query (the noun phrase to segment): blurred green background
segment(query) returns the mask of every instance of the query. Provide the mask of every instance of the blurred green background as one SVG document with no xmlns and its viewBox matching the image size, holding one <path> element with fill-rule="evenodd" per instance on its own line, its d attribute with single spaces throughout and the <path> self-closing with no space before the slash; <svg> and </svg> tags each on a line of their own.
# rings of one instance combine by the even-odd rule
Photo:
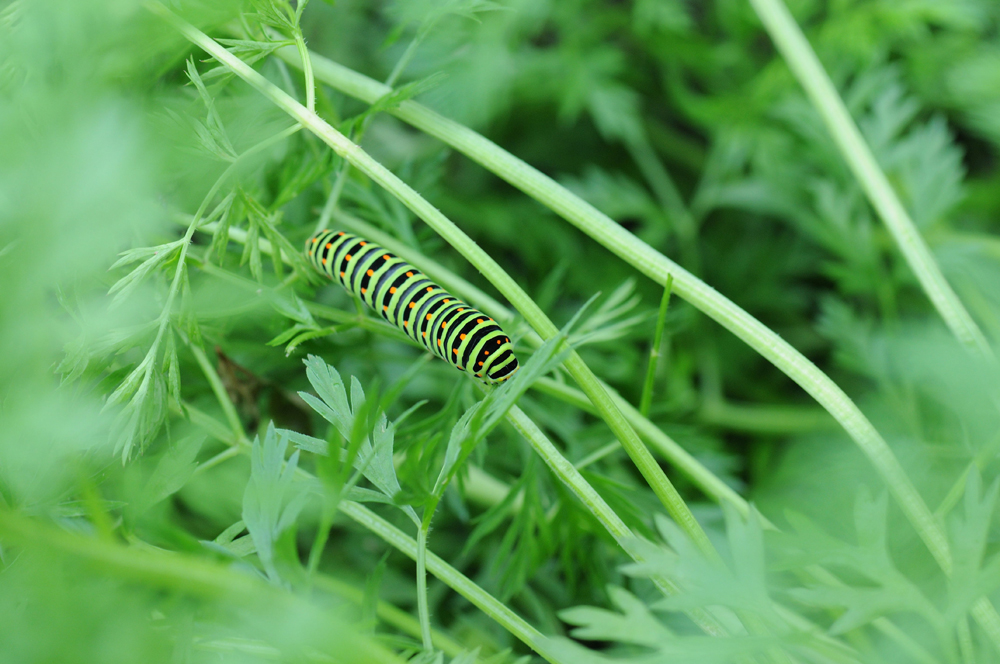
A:
<svg viewBox="0 0 1000 664">
<path fill-rule="evenodd" d="M 195 232 L 179 271 L 180 238 L 215 182 L 240 154 L 291 125 L 287 115 L 193 47 L 170 25 L 133 0 L 0 0 L 0 662 L 404 661 L 420 652 L 413 563 L 369 530 L 335 511 L 318 480 L 271 487 L 265 504 L 290 518 L 274 531 L 274 551 L 261 557 L 259 535 L 244 530 L 252 481 L 249 441 L 274 425 L 332 442 L 340 436 L 296 394 L 310 388 L 302 359 L 312 353 L 383 400 L 390 421 L 421 403 L 396 429 L 397 505 L 373 504 L 372 509 L 414 537 L 400 504 L 420 507 L 436 477 L 452 425 L 481 394 L 442 361 L 421 362 L 419 349 L 360 324 L 352 298 L 291 262 L 275 261 L 259 241 L 302 247 L 342 170 L 341 158 L 303 130 L 240 160 L 203 212 L 230 234 Z M 312 0 L 301 15 L 301 32 L 310 50 L 380 81 L 407 57 L 398 85 L 420 81 L 418 101 L 489 138 L 606 213 L 623 227 L 700 277 L 803 352 L 851 396 L 883 435 L 950 536 L 959 573 L 946 579 L 848 436 L 794 383 L 741 341 L 675 296 L 670 305 L 649 419 L 787 532 L 762 539 L 759 560 L 737 545 L 736 526 L 682 474 L 663 467 L 731 565 L 759 566 L 759 574 L 736 578 L 852 647 L 856 661 L 996 661 L 1000 654 L 968 616 L 971 601 L 1000 587 L 992 506 L 1000 463 L 1000 385 L 995 364 L 975 358 L 952 339 L 751 7 L 745 0 L 414 1 Z M 794 0 L 787 2 L 947 278 L 992 343 L 1000 332 L 1000 6 L 994 0 Z M 570 635 L 570 606 L 622 607 L 617 586 L 653 606 L 657 594 L 601 527 L 550 473 L 513 428 L 501 425 L 478 447 L 435 516 L 429 548 L 549 636 Z M 596 374 L 638 405 L 662 289 L 548 209 L 450 148 L 383 112 L 372 115 L 360 145 L 464 229 L 562 326 L 596 293 L 620 294 L 620 309 L 579 352 Z M 222 42 L 293 97 L 305 99 L 301 72 L 276 58 L 259 30 L 282 2 L 167 2 L 213 38 L 234 40 L 247 28 L 255 40 Z M 357 171 L 349 171 L 337 213 L 366 221 L 494 295 L 491 284 L 405 207 Z M 480 610 L 431 577 L 431 617 L 450 661 L 510 661 L 537 656 Z M 659 503 L 620 449 L 584 467 L 584 476 L 636 533 L 656 539 Z M 602 420 L 546 394 L 530 392 L 518 403 L 575 463 L 614 440 Z M 587 648 L 560 661 L 659 660 L 668 650 L 609 627 L 576 637 Z M 346 131 L 368 105 L 319 84 L 316 105 L 320 118 Z M 815 563 L 828 565 L 844 586 L 838 593 L 818 591 L 795 574 Z M 695 630 L 672 606 L 645 617 L 682 636 Z M 323 478 L 335 472 L 306 450 L 297 466 Z M 719 649 L 683 661 L 750 661 Z M 306 563 L 325 524 L 330 536 L 312 566 Z M 518 319 L 509 329 L 522 348 L 529 327 Z M 894 639 L 875 624 L 887 618 L 906 638 Z M 317 331 L 289 350 L 290 332 Z M 720 603 L 705 589 L 690 602 Z M 111 268 L 127 250 L 137 261 Z"/>
</svg>

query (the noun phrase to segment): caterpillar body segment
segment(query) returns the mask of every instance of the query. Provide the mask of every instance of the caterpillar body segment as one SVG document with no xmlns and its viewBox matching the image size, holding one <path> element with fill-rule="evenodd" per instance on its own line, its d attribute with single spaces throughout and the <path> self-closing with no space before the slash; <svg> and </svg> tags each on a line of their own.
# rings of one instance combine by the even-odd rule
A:
<svg viewBox="0 0 1000 664">
<path fill-rule="evenodd" d="M 315 234 L 307 240 L 305 250 L 309 260 L 317 270 L 336 281 L 384 318 L 440 358 L 487 383 L 500 383 L 511 377 L 518 370 L 518 362 L 513 352 L 509 337 L 492 319 L 450 294 L 410 264 L 380 246 L 355 235 L 344 232 L 325 230 Z"/>
</svg>

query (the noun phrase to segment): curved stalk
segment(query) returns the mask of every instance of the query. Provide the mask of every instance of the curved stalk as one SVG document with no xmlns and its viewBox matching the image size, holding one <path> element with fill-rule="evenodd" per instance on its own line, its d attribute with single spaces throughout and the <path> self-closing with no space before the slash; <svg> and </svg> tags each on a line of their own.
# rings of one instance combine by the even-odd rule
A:
<svg viewBox="0 0 1000 664">
<path fill-rule="evenodd" d="M 874 208 L 879 214 L 934 307 L 959 341 L 986 357 L 992 357 L 993 353 L 985 337 L 943 275 L 932 254 L 864 139 L 809 42 L 781 0 L 749 0 L 791 71 L 805 91 L 822 118 L 846 162 Z"/>
<path fill-rule="evenodd" d="M 433 650 L 427 592 L 426 573 L 427 543 L 429 524 L 425 522 L 419 529 L 416 543 L 417 547 L 416 564 L 416 585 L 418 612 L 422 645 L 425 651 L 429 652 Z"/>
</svg>

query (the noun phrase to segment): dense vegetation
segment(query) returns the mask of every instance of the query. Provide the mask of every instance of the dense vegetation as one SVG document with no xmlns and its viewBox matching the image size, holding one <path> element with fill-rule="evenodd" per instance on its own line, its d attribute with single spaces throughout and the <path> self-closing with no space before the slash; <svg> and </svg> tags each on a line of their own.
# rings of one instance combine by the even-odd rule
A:
<svg viewBox="0 0 1000 664">
<path fill-rule="evenodd" d="M 418 0 L 401 2 L 258 0 L 13 0 L 0 4 L 0 661 L 9 662 L 658 662 L 988 662 L 1000 659 L 1000 529 L 994 509 L 1000 485 L 1000 376 L 993 349 L 1000 333 L 1000 6 L 992 0 L 950 1 L 686 0 Z M 384 245 L 502 324 L 514 341 L 522 370 L 500 387 L 487 387 L 429 355 L 305 261 L 303 242 L 319 228 L 344 228 Z"/>
</svg>

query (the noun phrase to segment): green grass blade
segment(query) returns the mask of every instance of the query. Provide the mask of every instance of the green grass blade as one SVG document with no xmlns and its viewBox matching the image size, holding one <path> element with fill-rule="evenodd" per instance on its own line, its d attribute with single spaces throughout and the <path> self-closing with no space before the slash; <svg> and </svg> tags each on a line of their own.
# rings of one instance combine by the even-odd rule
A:
<svg viewBox="0 0 1000 664">
<path fill-rule="evenodd" d="M 653 387 L 660 350 L 673 283 L 673 276 L 668 276 L 660 306 L 652 344 L 650 351 L 650 357 L 640 402 L 640 414 L 647 419 L 652 400 Z"/>
</svg>

